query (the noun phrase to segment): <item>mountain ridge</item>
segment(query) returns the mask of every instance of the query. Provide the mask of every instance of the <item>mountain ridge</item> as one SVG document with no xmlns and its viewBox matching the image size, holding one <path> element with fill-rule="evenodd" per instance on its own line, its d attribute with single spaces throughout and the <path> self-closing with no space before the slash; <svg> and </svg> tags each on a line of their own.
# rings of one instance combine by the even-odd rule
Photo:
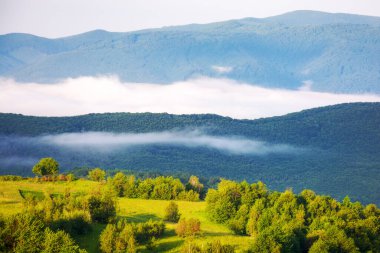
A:
<svg viewBox="0 0 380 253">
<path fill-rule="evenodd" d="M 0 64 L 0 76 L 11 78 L 21 82 L 55 83 L 67 78 L 86 76 L 117 75 L 123 82 L 166 84 L 202 76 L 214 78 L 226 78 L 246 83 L 272 88 L 298 89 L 306 81 L 313 83 L 311 89 L 317 91 L 340 93 L 380 93 L 380 63 L 376 56 L 380 54 L 380 18 L 363 16 L 306 12 L 295 12 L 258 21 L 254 19 L 242 19 L 208 24 L 190 25 L 141 30 L 133 32 L 119 33 L 99 30 L 57 39 L 49 39 L 19 34 L 0 35 L 0 56 L 4 59 Z M 306 21 L 305 15 L 310 17 L 310 24 L 296 24 L 294 20 Z M 228 71 L 220 71 L 218 67 L 222 67 Z M 317 23 L 330 22 L 322 25 Z"/>
</svg>

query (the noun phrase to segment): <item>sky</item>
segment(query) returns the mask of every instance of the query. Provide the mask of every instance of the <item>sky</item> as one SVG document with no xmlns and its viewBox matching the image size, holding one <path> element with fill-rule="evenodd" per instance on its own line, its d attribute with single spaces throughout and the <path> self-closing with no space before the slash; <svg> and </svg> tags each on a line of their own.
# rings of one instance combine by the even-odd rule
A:
<svg viewBox="0 0 380 253">
<path fill-rule="evenodd" d="M 18 32 L 29 33 L 50 38 L 54 38 L 72 35 L 92 30 L 99 29 L 118 32 L 132 31 L 141 29 L 195 23 L 206 23 L 248 17 L 265 17 L 272 16 L 295 10 L 316 10 L 337 13 L 348 13 L 375 16 L 380 16 L 380 0 L 264 0 L 236 0 L 232 1 L 222 0 L 162 0 L 158 1 L 150 0 L 114 0 L 110 1 L 90 0 L 0 0 L 0 34 Z"/>
</svg>

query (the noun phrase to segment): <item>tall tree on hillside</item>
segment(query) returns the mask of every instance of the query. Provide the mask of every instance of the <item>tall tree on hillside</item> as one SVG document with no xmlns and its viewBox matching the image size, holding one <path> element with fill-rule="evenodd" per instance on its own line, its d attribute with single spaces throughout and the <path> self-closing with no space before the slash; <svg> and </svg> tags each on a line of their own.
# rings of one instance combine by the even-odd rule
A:
<svg viewBox="0 0 380 253">
<path fill-rule="evenodd" d="M 34 166 L 32 170 L 33 173 L 40 176 L 51 175 L 57 175 L 59 170 L 59 166 L 58 162 L 54 159 L 50 157 L 46 157 L 48 158 L 43 158 L 35 165 Z"/>
</svg>

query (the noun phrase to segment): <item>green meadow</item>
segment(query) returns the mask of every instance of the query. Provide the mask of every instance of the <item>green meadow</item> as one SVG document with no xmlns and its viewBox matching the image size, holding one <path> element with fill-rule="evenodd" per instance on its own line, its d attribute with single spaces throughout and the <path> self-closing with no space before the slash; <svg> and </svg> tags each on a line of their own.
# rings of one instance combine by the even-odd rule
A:
<svg viewBox="0 0 380 253">
<path fill-rule="evenodd" d="M 21 212 L 23 208 L 22 199 L 20 192 L 39 194 L 43 192 L 48 192 L 51 194 L 58 194 L 63 193 L 69 188 L 73 193 L 88 192 L 101 186 L 100 183 L 87 180 L 79 180 L 71 182 L 37 182 L 22 180 L 24 181 L 4 181 L 0 182 L 0 214 L 6 216 Z M 224 225 L 218 224 L 210 220 L 206 212 L 206 203 L 203 201 L 196 202 L 182 201 L 174 201 L 178 204 L 181 217 L 188 218 L 198 218 L 201 222 L 201 235 L 193 239 L 196 242 L 201 245 L 214 240 L 220 240 L 222 244 L 236 245 L 236 252 L 242 252 L 248 249 L 252 239 L 248 236 L 242 236 L 236 235 Z M 170 201 L 163 200 L 129 199 L 131 198 L 118 198 L 117 216 L 121 218 L 125 218 L 129 221 L 135 223 L 148 221 L 149 219 L 158 220 L 163 219 L 164 215 L 164 210 Z M 178 237 L 175 233 L 176 224 L 167 222 L 165 234 L 156 240 L 156 246 L 153 251 L 149 251 L 143 247 L 139 247 L 139 252 L 179 252 L 184 242 L 183 238 Z M 105 228 L 104 224 L 93 223 L 92 226 L 92 231 L 84 236 L 74 238 L 80 246 L 90 252 L 99 252 L 98 246 L 100 233 Z"/>
</svg>

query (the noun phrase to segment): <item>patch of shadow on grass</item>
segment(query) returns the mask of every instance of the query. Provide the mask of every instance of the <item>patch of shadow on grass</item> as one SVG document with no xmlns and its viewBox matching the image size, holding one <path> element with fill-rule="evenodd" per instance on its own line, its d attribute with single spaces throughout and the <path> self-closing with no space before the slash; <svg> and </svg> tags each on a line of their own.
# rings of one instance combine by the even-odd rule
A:
<svg viewBox="0 0 380 253">
<path fill-rule="evenodd" d="M 230 236 L 234 235 L 233 233 L 223 232 L 213 232 L 203 231 L 203 236 L 209 236 L 213 237 L 222 236 Z"/>
<path fill-rule="evenodd" d="M 166 252 L 179 247 L 183 245 L 184 241 L 183 239 L 178 238 L 178 240 L 166 242 L 162 242 L 157 245 L 156 250 L 158 252 Z"/>
<path fill-rule="evenodd" d="M 129 215 L 124 216 L 120 216 L 118 217 L 126 218 L 128 222 L 134 222 L 139 223 L 149 221 L 150 219 L 156 221 L 162 220 L 159 217 L 153 214 L 149 213 L 139 213 L 141 214 Z"/>
<path fill-rule="evenodd" d="M 5 204 L 3 205 L 10 204 L 16 204 L 20 203 L 20 201 L 14 200 L 2 200 L 1 199 L 0 204 Z"/>
<path fill-rule="evenodd" d="M 175 230 L 173 229 L 165 229 L 165 231 L 162 237 L 160 238 L 166 238 L 176 236 Z"/>
</svg>

